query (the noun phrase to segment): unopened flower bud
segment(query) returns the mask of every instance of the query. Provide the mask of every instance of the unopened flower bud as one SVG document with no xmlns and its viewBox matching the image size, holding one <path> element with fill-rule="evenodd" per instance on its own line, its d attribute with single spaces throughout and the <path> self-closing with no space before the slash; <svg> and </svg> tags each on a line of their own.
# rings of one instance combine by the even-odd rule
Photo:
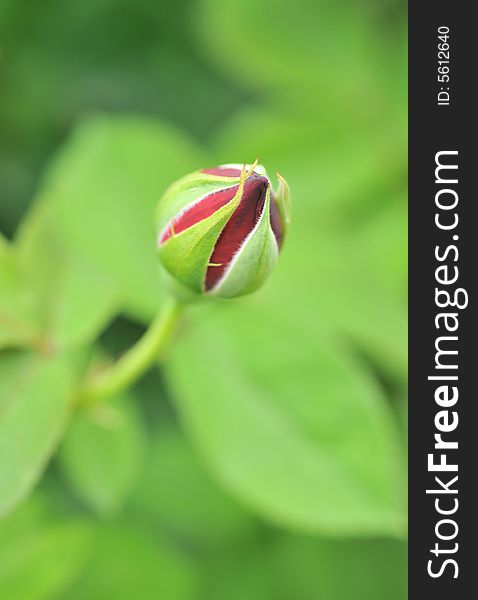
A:
<svg viewBox="0 0 478 600">
<path fill-rule="evenodd" d="M 228 165 L 197 171 L 179 180 L 168 189 L 158 205 L 157 220 L 157 242 L 160 260 L 163 267 L 180 287 L 195 295 L 229 298 L 247 294 L 261 286 L 276 263 L 285 236 L 289 218 L 289 188 L 284 179 L 278 174 L 279 185 L 276 193 L 272 191 L 271 183 L 264 168 L 255 163 L 249 166 Z"/>
</svg>

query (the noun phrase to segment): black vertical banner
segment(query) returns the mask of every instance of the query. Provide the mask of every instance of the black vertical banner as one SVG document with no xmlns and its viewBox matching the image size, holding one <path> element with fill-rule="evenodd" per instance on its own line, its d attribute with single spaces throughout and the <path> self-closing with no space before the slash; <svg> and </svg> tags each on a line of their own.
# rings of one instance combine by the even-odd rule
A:
<svg viewBox="0 0 478 600">
<path fill-rule="evenodd" d="M 476 72 L 476 23 L 472 15 L 473 2 L 435 0 L 431 2 L 411 2 L 409 6 L 409 366 L 410 411 L 409 416 L 409 600 L 478 598 L 475 582 L 478 576 L 477 554 L 478 470 L 478 399 L 472 381 L 478 372 L 476 294 L 478 247 L 477 209 L 478 199 L 473 183 L 478 174 L 478 163 L 474 140 L 478 132 L 474 95 Z"/>
</svg>

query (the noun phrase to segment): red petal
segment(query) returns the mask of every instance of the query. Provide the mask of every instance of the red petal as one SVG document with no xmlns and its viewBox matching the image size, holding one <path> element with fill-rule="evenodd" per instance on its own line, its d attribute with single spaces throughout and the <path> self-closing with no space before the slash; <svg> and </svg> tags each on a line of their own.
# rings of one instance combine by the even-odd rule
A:
<svg viewBox="0 0 478 600">
<path fill-rule="evenodd" d="M 209 194 L 186 210 L 173 220 L 173 226 L 175 234 L 177 234 L 202 220 L 206 219 L 232 199 L 238 190 L 238 184 L 237 185 Z M 159 243 L 161 244 L 168 240 L 172 234 L 172 230 L 171 225 L 166 228 L 161 236 Z"/>
<path fill-rule="evenodd" d="M 282 244 L 282 222 L 279 210 L 275 201 L 273 194 L 271 192 L 271 226 L 277 241 L 279 248 Z M 205 169 L 201 172 L 208 174 L 229 177 L 239 177 L 241 173 L 239 169 L 228 167 L 214 167 L 216 168 Z"/>
<path fill-rule="evenodd" d="M 236 178 L 240 177 L 241 173 L 240 169 L 225 167 L 217 167 L 213 168 L 207 169 L 202 170 L 203 173 L 208 174 L 226 177 L 232 177 Z"/>
<path fill-rule="evenodd" d="M 209 262 L 219 266 L 209 266 L 206 273 L 206 279 L 205 286 L 207 291 L 213 288 L 223 275 L 230 262 L 258 221 L 263 209 L 266 197 L 266 191 L 269 184 L 267 178 L 253 173 L 245 182 L 244 191 L 241 201 L 225 226 L 217 241 Z"/>
</svg>

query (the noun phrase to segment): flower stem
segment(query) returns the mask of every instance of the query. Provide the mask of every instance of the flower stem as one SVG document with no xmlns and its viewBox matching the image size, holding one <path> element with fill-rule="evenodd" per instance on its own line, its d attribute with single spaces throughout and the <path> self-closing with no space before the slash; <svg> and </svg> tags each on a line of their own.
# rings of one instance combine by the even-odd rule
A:
<svg viewBox="0 0 478 600">
<path fill-rule="evenodd" d="M 173 335 L 183 307 L 177 301 L 170 299 L 164 307 L 158 313 L 146 331 L 136 344 L 129 349 L 123 356 L 110 366 L 86 380 L 80 391 L 79 404 L 90 404 L 105 399 L 130 387 L 161 355 L 168 347 Z"/>
</svg>

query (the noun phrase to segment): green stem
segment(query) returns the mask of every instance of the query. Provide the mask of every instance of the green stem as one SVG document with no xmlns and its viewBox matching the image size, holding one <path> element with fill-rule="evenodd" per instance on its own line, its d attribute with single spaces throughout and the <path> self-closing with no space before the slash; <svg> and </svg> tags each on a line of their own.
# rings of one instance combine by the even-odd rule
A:
<svg viewBox="0 0 478 600">
<path fill-rule="evenodd" d="M 89 404 L 105 399 L 130 387 L 160 356 L 168 347 L 173 335 L 183 306 L 174 300 L 170 300 L 157 315 L 139 341 L 111 366 L 87 379 L 80 393 L 80 404 Z"/>
</svg>

